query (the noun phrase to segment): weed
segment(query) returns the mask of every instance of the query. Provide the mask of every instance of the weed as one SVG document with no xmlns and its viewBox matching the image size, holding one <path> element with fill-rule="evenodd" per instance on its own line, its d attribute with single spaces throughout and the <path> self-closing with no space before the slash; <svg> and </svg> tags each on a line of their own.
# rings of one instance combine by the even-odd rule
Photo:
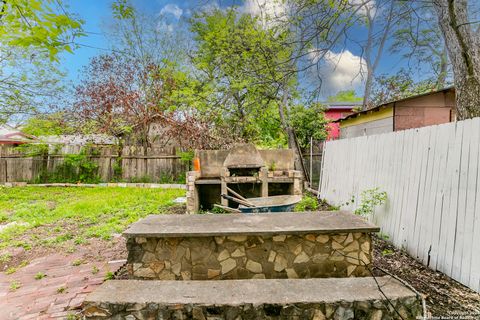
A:
<svg viewBox="0 0 480 320">
<path fill-rule="evenodd" d="M 42 272 L 38 272 L 35 276 L 34 278 L 37 280 L 44 279 L 42 278 L 46 277 L 46 274 Z"/>
<path fill-rule="evenodd" d="M 318 199 L 315 197 L 311 195 L 307 194 L 305 194 L 301 201 L 296 205 L 294 209 L 296 212 L 309 211 L 313 211 L 317 210 L 319 205 L 318 203 Z"/>
<path fill-rule="evenodd" d="M 4 272 L 7 274 L 7 275 L 15 273 L 17 270 L 15 267 L 11 267 L 9 268 Z"/>
<path fill-rule="evenodd" d="M 97 274 L 99 271 L 98 267 L 94 265 L 92 268 L 92 274 Z"/>
<path fill-rule="evenodd" d="M 114 279 L 114 273 L 109 271 L 110 272 L 107 272 L 104 278 L 106 280 L 110 280 Z"/>
<path fill-rule="evenodd" d="M 81 318 L 77 315 L 75 314 L 67 314 L 66 319 L 67 320 L 76 320 Z"/>
<path fill-rule="evenodd" d="M 76 248 L 72 246 L 68 248 L 67 248 L 66 252 L 68 253 L 72 253 L 76 251 Z"/>
<path fill-rule="evenodd" d="M 382 256 L 386 256 L 394 254 L 394 251 L 390 249 L 384 249 L 382 252 Z"/>
<path fill-rule="evenodd" d="M 86 242 L 85 238 L 81 237 L 76 237 L 74 241 L 74 244 L 77 245 L 85 244 L 87 241 Z"/>
<path fill-rule="evenodd" d="M 23 260 L 19 265 L 20 268 L 27 266 L 29 263 L 29 261 L 27 260 Z"/>
<path fill-rule="evenodd" d="M 15 280 L 14 279 L 11 283 L 10 281 L 10 290 L 13 291 L 14 291 L 20 288 L 21 287 L 21 283 L 19 281 Z"/>
<path fill-rule="evenodd" d="M 0 263 L 7 263 L 11 260 L 12 256 L 10 253 L 5 253 L 1 255 L 0 256 Z"/>
<path fill-rule="evenodd" d="M 79 266 L 85 262 L 81 259 L 77 259 L 72 262 L 72 266 Z"/>
<path fill-rule="evenodd" d="M 57 293 L 61 294 L 63 293 L 67 293 L 67 288 L 63 286 L 60 287 L 56 289 Z"/>
<path fill-rule="evenodd" d="M 379 235 L 379 237 L 383 239 L 384 240 L 388 240 L 389 238 L 390 237 L 386 234 L 382 232 L 380 232 Z"/>
<path fill-rule="evenodd" d="M 386 202 L 387 198 L 387 193 L 383 191 L 379 191 L 379 188 L 374 188 L 372 189 L 364 190 L 361 194 L 361 201 L 359 207 L 355 210 L 355 214 L 360 215 L 366 217 L 371 215 L 374 213 L 375 207 L 381 205 Z"/>
</svg>

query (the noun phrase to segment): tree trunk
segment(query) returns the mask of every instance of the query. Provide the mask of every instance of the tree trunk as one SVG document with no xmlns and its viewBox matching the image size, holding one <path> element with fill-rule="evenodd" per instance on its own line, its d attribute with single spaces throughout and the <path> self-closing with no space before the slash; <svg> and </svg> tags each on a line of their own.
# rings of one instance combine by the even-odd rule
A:
<svg viewBox="0 0 480 320">
<path fill-rule="evenodd" d="M 366 12 L 366 16 L 368 23 L 368 34 L 367 43 L 365 49 L 365 58 L 367 66 L 367 77 L 365 85 L 364 96 L 362 110 L 366 110 L 370 102 L 370 96 L 373 83 L 374 74 L 377 68 L 379 63 L 382 56 L 384 47 L 390 33 L 390 30 L 394 14 L 394 10 L 395 2 L 391 0 L 390 4 L 390 8 L 386 17 L 386 22 L 383 28 L 383 34 L 379 40 L 378 47 L 377 46 L 375 58 L 372 57 L 372 50 L 375 44 L 374 37 L 374 28 L 375 18 L 372 14 L 371 9 L 368 5 L 369 4 L 365 5 Z"/>
<path fill-rule="evenodd" d="M 439 56 L 440 60 L 439 71 L 437 79 L 435 86 L 437 90 L 442 90 L 445 86 L 446 80 L 448 73 L 448 58 L 447 54 L 446 49 L 442 49 L 442 50 Z"/>
<path fill-rule="evenodd" d="M 444 37 L 453 70 L 456 93 L 456 99 L 457 119 L 461 120 L 480 116 L 480 36 L 471 30 L 473 25 L 469 24 L 467 10 L 467 0 L 432 0 L 438 16 L 438 21 Z"/>
<path fill-rule="evenodd" d="M 287 134 L 288 140 L 288 147 L 294 151 L 294 164 L 296 170 L 302 170 L 303 166 L 301 159 L 301 155 L 298 146 L 296 142 L 295 135 L 292 128 L 291 128 L 284 111 L 288 110 L 288 91 L 285 87 L 283 91 L 283 96 L 282 103 L 279 103 L 279 114 L 282 126 Z"/>
</svg>

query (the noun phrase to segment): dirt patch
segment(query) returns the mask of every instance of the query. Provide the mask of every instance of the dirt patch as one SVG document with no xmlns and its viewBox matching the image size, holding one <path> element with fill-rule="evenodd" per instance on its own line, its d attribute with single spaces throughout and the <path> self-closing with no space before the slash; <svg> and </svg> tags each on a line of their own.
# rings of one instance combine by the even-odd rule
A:
<svg viewBox="0 0 480 320">
<path fill-rule="evenodd" d="M 432 270 L 410 256 L 405 252 L 396 248 L 386 241 L 374 235 L 374 266 L 378 267 L 404 280 L 410 284 L 419 292 L 425 296 L 427 306 L 427 310 L 432 316 L 441 317 L 456 317 L 451 319 L 480 319 L 480 295 L 467 287 L 461 284 L 442 273 Z M 383 275 L 381 271 L 377 269 L 375 271 L 376 275 Z"/>
</svg>

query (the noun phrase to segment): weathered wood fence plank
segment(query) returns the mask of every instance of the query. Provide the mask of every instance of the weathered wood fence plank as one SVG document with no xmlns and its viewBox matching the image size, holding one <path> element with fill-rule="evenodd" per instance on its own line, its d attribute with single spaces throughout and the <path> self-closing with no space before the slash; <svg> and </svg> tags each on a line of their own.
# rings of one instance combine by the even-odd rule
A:
<svg viewBox="0 0 480 320">
<path fill-rule="evenodd" d="M 91 161 L 98 165 L 98 175 L 102 181 L 106 182 L 111 181 L 115 177 L 114 170 L 118 162 L 122 169 L 121 179 L 126 181 L 135 180 L 147 180 L 150 182 L 176 180 L 182 177 L 187 169 L 185 163 L 180 160 L 180 156 L 176 155 L 176 148 L 155 148 L 147 149 L 142 147 L 132 146 L 124 146 L 120 156 L 116 146 L 100 146 L 95 148 L 96 152 L 89 156 Z M 31 157 L 27 157 L 18 149 L 11 146 L 0 145 L 0 183 L 8 182 L 33 181 L 43 172 L 47 172 L 52 173 L 61 168 L 67 155 L 72 154 L 80 154 L 82 147 L 78 145 L 63 145 L 57 150 L 50 150 L 49 155 Z"/>
<path fill-rule="evenodd" d="M 389 195 L 386 204 L 377 209 L 371 219 L 382 227 L 382 232 L 390 236 L 391 241 L 398 247 L 405 248 L 410 254 L 432 269 L 439 270 L 480 293 L 480 117 L 469 120 L 384 134 L 326 142 L 323 153 L 323 165 L 320 182 L 320 195 L 332 204 L 353 210 L 359 205 L 362 191 L 378 187 Z M 355 202 L 348 201 L 355 197 Z"/>
</svg>

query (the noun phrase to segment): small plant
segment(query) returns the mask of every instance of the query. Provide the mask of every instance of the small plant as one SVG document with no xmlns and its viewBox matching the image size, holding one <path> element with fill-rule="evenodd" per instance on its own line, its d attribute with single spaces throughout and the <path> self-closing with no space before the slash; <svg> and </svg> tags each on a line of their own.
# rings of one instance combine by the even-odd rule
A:
<svg viewBox="0 0 480 320">
<path fill-rule="evenodd" d="M 273 160 L 272 160 L 269 165 L 269 171 L 275 171 L 276 169 L 276 162 Z"/>
<path fill-rule="evenodd" d="M 110 272 L 107 272 L 104 278 L 106 280 L 110 280 L 114 279 L 114 273 L 109 271 Z"/>
<path fill-rule="evenodd" d="M 13 291 L 14 291 L 20 288 L 21 287 L 21 283 L 19 281 L 15 280 L 14 279 L 11 283 L 10 281 L 10 290 Z"/>
<path fill-rule="evenodd" d="M 190 170 L 192 169 L 192 163 L 194 156 L 194 152 L 192 151 L 188 151 L 184 152 L 180 152 L 179 154 L 180 158 L 180 161 L 184 163 L 187 167 L 189 171 Z"/>
<path fill-rule="evenodd" d="M 210 211 L 211 213 L 220 214 L 224 214 L 228 213 L 227 211 L 219 207 L 214 206 Z"/>
<path fill-rule="evenodd" d="M 15 267 L 11 267 L 7 269 L 5 273 L 8 275 L 11 274 L 15 273 L 17 270 Z"/>
<path fill-rule="evenodd" d="M 67 254 L 68 253 L 72 253 L 76 251 L 76 248 L 72 246 L 66 249 Z"/>
<path fill-rule="evenodd" d="M 35 280 L 40 280 L 44 278 L 45 276 L 46 278 L 46 274 L 42 272 L 38 272 L 35 276 L 35 278 L 34 276 Z"/>
<path fill-rule="evenodd" d="M 75 246 L 76 245 L 85 244 L 87 242 L 85 238 L 81 237 L 76 237 L 74 241 Z"/>
<path fill-rule="evenodd" d="M 386 256 L 394 254 L 394 251 L 390 249 L 384 249 L 382 252 L 382 256 Z"/>
<path fill-rule="evenodd" d="M 362 216 L 367 217 L 373 214 L 376 206 L 384 204 L 387 199 L 387 193 L 383 191 L 379 191 L 379 188 L 374 188 L 372 189 L 364 190 L 361 194 L 361 201 L 359 207 L 355 210 L 355 214 Z"/>
<path fill-rule="evenodd" d="M 7 263 L 11 260 L 12 256 L 10 253 L 5 253 L 1 255 L 0 256 L 0 263 Z"/>
<path fill-rule="evenodd" d="M 62 286 L 58 288 L 57 289 L 57 293 L 62 294 L 62 293 L 66 293 L 67 288 L 63 286 Z"/>
<path fill-rule="evenodd" d="M 92 274 L 97 274 L 99 271 L 98 267 L 95 265 L 92 267 Z"/>
<path fill-rule="evenodd" d="M 75 314 L 68 314 L 66 317 L 67 320 L 72 320 L 81 319 Z"/>
<path fill-rule="evenodd" d="M 79 266 L 85 262 L 81 259 L 77 259 L 72 262 L 72 266 Z"/>
<path fill-rule="evenodd" d="M 380 232 L 379 235 L 380 238 L 384 240 L 388 240 L 389 238 L 390 237 L 386 234 L 382 232 Z"/>
<path fill-rule="evenodd" d="M 19 264 L 19 268 L 22 268 L 28 265 L 29 263 L 29 261 L 28 260 L 24 260 Z"/>
<path fill-rule="evenodd" d="M 308 211 L 313 211 L 317 210 L 319 206 L 317 198 L 311 195 L 307 194 L 306 194 L 299 203 L 295 206 L 294 210 L 297 212 Z"/>
</svg>

